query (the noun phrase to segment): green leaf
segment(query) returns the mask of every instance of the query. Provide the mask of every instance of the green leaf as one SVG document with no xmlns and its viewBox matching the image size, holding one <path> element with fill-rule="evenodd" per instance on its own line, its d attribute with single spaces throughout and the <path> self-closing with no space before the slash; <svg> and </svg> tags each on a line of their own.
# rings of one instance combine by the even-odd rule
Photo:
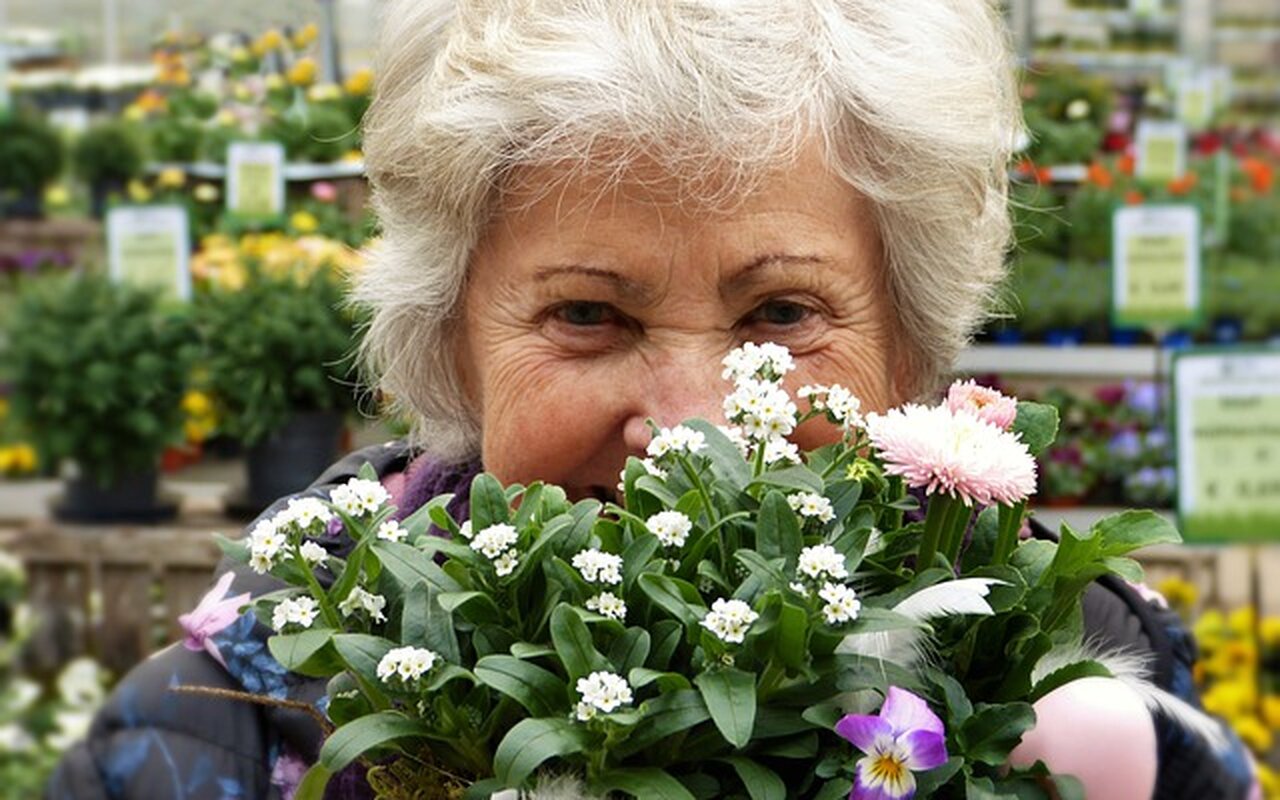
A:
<svg viewBox="0 0 1280 800">
<path fill-rule="evenodd" d="M 451 613 L 441 607 L 436 590 L 421 581 L 412 585 L 406 594 L 402 612 L 401 629 L 401 641 L 406 644 L 425 647 L 437 653 L 447 662 L 456 664 L 462 662 L 460 648 Z"/>
<path fill-rule="evenodd" d="M 491 655 L 480 659 L 474 667 L 475 676 L 484 684 L 512 698 L 526 709 L 533 717 L 550 717 L 564 711 L 568 704 L 565 682 L 555 674 L 531 663 L 512 656 L 500 655 Z"/>
<path fill-rule="evenodd" d="M 400 543 L 378 540 L 372 545 L 383 566 L 405 590 L 417 583 L 424 582 L 440 593 L 463 591 L 463 586 L 447 574 L 432 558 L 413 547 Z"/>
<path fill-rule="evenodd" d="M 622 635 L 615 638 L 609 649 L 608 659 L 614 666 L 619 674 L 625 675 L 635 668 L 641 667 L 648 657 L 651 645 L 651 637 L 647 630 L 639 627 L 630 627 L 625 630 Z"/>
<path fill-rule="evenodd" d="M 315 763 L 306 772 L 293 793 L 293 800 L 323 800 L 326 788 L 333 773 L 321 763 Z"/>
<path fill-rule="evenodd" d="M 684 422 L 686 426 L 703 433 L 707 447 L 706 453 L 710 458 L 712 473 L 726 480 L 735 491 L 739 491 L 745 487 L 751 479 L 751 466 L 746 462 L 737 446 L 715 425 L 703 419 L 695 419 Z"/>
<path fill-rule="evenodd" d="M 752 800 L 784 800 L 787 796 L 786 785 L 776 773 L 749 758 L 739 756 L 717 759 L 728 764 L 733 768 Z"/>
<path fill-rule="evenodd" d="M 957 756 L 951 758 L 946 762 L 938 767 L 917 775 L 917 793 L 923 797 L 932 797 L 937 790 L 951 780 L 960 770 L 964 762 L 963 758 Z"/>
<path fill-rule="evenodd" d="M 358 468 L 357 477 L 362 480 L 377 481 L 378 477 L 377 472 L 370 462 L 366 461 Z"/>
<path fill-rule="evenodd" d="M 335 649 L 349 667 L 365 679 L 376 684 L 379 680 L 377 676 L 377 664 L 397 644 L 381 637 L 362 634 L 340 634 L 333 637 Z"/>
<path fill-rule="evenodd" d="M 473 533 L 477 534 L 494 524 L 505 523 L 509 521 L 510 507 L 501 483 L 492 474 L 482 473 L 472 481 L 470 492 L 470 510 Z"/>
<path fill-rule="evenodd" d="M 949 724 L 954 725 L 962 723 L 973 714 L 973 706 L 964 688 L 956 678 L 939 669 L 929 669 L 926 673 L 926 678 L 941 690 L 948 710 Z"/>
<path fill-rule="evenodd" d="M 1073 681 L 1088 677 L 1112 677 L 1111 672 L 1101 663 L 1091 660 L 1085 660 L 1066 665 L 1048 674 L 1036 683 L 1029 698 L 1030 702 L 1034 703 L 1051 692 Z"/>
<path fill-rule="evenodd" d="M 814 800 L 844 800 L 850 796 L 853 786 L 850 780 L 843 778 L 835 778 L 826 782 L 818 793 L 814 796 Z"/>
<path fill-rule="evenodd" d="M 272 656 L 288 670 L 312 677 L 329 677 L 342 669 L 336 662 L 331 651 L 326 654 L 326 649 L 334 637 L 334 630 L 325 628 L 307 630 L 299 633 L 271 636 L 266 643 Z"/>
<path fill-rule="evenodd" d="M 671 691 L 641 704 L 640 709 L 645 716 L 626 739 L 618 744 L 616 749 L 619 756 L 624 758 L 706 721 L 711 716 L 699 692 L 692 690 Z"/>
<path fill-rule="evenodd" d="M 772 487 L 815 493 L 821 495 L 824 491 L 824 484 L 821 477 L 806 467 L 797 465 L 785 467 L 780 469 L 767 471 L 751 482 L 748 488 L 757 486 Z"/>
<path fill-rule="evenodd" d="M 420 536 L 426 533 L 434 518 L 432 513 L 437 511 L 449 522 L 453 521 L 447 519 L 447 514 L 445 510 L 454 497 L 453 493 L 447 493 L 433 498 L 401 522 L 401 527 L 408 532 L 408 543 L 412 544 Z M 456 524 L 452 525 L 441 525 L 440 528 L 452 534 L 456 532 Z"/>
<path fill-rule="evenodd" d="M 965 800 L 1017 800 L 1016 790 L 1005 791 L 1001 788 L 997 788 L 995 784 L 988 778 L 984 777 L 968 776 L 966 780 L 966 787 Z"/>
<path fill-rule="evenodd" d="M 785 567 L 781 557 L 769 561 L 756 551 L 745 549 L 740 549 L 733 554 L 734 559 L 747 568 L 754 575 L 771 588 L 779 588 L 787 584 L 788 580 L 783 571 Z"/>
<path fill-rule="evenodd" d="M 525 642 L 517 642 L 510 646 L 510 652 L 514 657 L 522 659 L 530 659 L 541 658 L 546 656 L 555 655 L 554 649 L 543 645 L 536 645 Z"/>
<path fill-rule="evenodd" d="M 1004 765 L 1010 752 L 1021 740 L 1022 735 L 1035 725 L 1036 715 L 1030 704 L 1021 702 L 996 705 L 980 705 L 971 717 L 961 726 L 958 736 L 962 751 L 967 758 L 994 766 Z"/>
<path fill-rule="evenodd" d="M 508 788 L 518 788 L 541 765 L 551 758 L 571 755 L 583 752 L 589 745 L 589 738 L 585 730 L 562 718 L 538 718 L 522 720 L 509 730 L 497 747 L 494 757 L 494 769 L 496 777 Z"/>
<path fill-rule="evenodd" d="M 652 559 L 662 543 L 653 534 L 645 534 L 637 537 L 622 553 L 623 563 L 623 589 L 628 592 L 635 581 Z"/>
<path fill-rule="evenodd" d="M 459 616 L 471 624 L 499 623 L 503 621 L 503 614 L 489 594 L 477 591 L 449 592 L 439 594 L 437 598 L 440 607 L 445 611 Z"/>
<path fill-rule="evenodd" d="M 572 606 L 563 605 L 556 608 L 551 617 L 550 629 L 553 645 L 572 683 L 594 671 L 612 671 L 612 667 L 602 654 L 595 647 L 591 633 L 579 614 Z"/>
<path fill-rule="evenodd" d="M 716 726 L 727 741 L 735 747 L 741 749 L 750 741 L 756 713 L 755 677 L 747 672 L 733 668 L 721 668 L 701 673 L 693 679 Z"/>
<path fill-rule="evenodd" d="M 695 800 L 694 795 L 677 780 L 665 771 L 655 767 L 636 767 L 612 770 L 603 774 L 595 781 L 594 788 L 603 794 L 610 792 L 620 792 L 644 800 Z"/>
<path fill-rule="evenodd" d="M 320 763 L 331 772 L 337 772 L 362 755 L 373 749 L 400 739 L 425 736 L 428 730 L 424 724 L 394 711 L 383 711 L 357 719 L 335 730 L 325 741 L 320 751 Z"/>
<path fill-rule="evenodd" d="M 784 494 L 775 490 L 770 490 L 761 504 L 756 526 L 756 551 L 765 559 L 784 558 L 784 569 L 788 572 L 793 572 L 796 566 L 795 562 L 803 545 L 801 529 L 796 513 L 791 509 Z"/>
<path fill-rule="evenodd" d="M 663 693 L 683 689 L 691 689 L 692 685 L 686 677 L 678 673 L 660 671 L 641 667 L 637 667 L 630 670 L 627 674 L 628 681 L 634 689 L 639 689 L 652 683 L 656 682 Z"/>
<path fill-rule="evenodd" d="M 1051 405 L 1022 401 L 1017 404 L 1017 414 L 1012 429 L 1026 445 L 1033 456 L 1040 455 L 1056 438 L 1059 425 L 1059 417 L 1057 408 Z"/>
<path fill-rule="evenodd" d="M 702 603 L 701 595 L 694 586 L 682 580 L 646 572 L 638 578 L 637 585 L 654 603 L 677 619 L 687 627 L 697 626 L 707 612 Z"/>
<path fill-rule="evenodd" d="M 920 629 L 929 627 L 926 624 L 907 616 L 897 613 L 885 608 L 870 607 L 864 606 L 860 611 L 858 617 L 846 631 L 850 634 L 860 634 L 916 628 Z"/>
<path fill-rule="evenodd" d="M 1107 557 L 1102 559 L 1101 565 L 1108 571 L 1131 583 L 1140 583 L 1144 582 L 1145 572 L 1140 563 L 1133 559 L 1122 557 Z"/>
<path fill-rule="evenodd" d="M 680 624 L 673 620 L 661 620 L 649 626 L 653 643 L 647 663 L 648 667 L 659 670 L 666 669 L 681 641 L 683 629 Z"/>
<path fill-rule="evenodd" d="M 1176 527 L 1162 516 L 1150 510 L 1130 510 L 1106 517 L 1094 524 L 1092 530 L 1101 538 L 1103 555 L 1120 556 L 1151 545 L 1181 543 L 1182 539 Z"/>
</svg>

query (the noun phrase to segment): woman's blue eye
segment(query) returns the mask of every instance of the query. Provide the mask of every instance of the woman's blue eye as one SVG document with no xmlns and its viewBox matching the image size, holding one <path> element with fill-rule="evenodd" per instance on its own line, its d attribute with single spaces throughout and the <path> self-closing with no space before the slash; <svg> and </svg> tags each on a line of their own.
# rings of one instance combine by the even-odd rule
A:
<svg viewBox="0 0 1280 800">
<path fill-rule="evenodd" d="M 803 321 L 810 311 L 807 307 L 797 303 L 786 301 L 770 301 L 763 304 L 754 311 L 752 316 L 755 320 L 774 325 L 794 325 Z"/>
<path fill-rule="evenodd" d="M 613 309 L 605 303 L 582 301 L 574 301 L 561 305 L 556 313 L 560 319 L 568 324 L 578 326 L 596 326 L 605 324 L 611 321 L 614 317 Z"/>
</svg>

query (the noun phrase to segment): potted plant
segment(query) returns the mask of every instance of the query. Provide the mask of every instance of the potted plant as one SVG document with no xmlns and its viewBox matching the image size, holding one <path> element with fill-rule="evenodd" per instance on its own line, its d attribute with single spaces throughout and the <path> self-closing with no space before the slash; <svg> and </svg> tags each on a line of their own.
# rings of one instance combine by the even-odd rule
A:
<svg viewBox="0 0 1280 800">
<path fill-rule="evenodd" d="M 238 439 L 246 449 L 248 486 L 242 497 L 229 498 L 233 511 L 256 514 L 277 498 L 303 489 L 337 456 L 346 413 L 355 406 L 355 391 L 347 378 L 349 359 L 355 343 L 355 320 L 344 304 L 342 288 L 336 270 L 326 264 L 312 265 L 300 260 L 280 262 L 269 254 L 265 262 L 246 260 L 244 281 L 214 287 L 197 298 L 196 313 L 206 352 L 207 385 L 216 402 L 222 431 Z"/>
<path fill-rule="evenodd" d="M 42 194 L 44 187 L 58 176 L 64 163 L 62 143 L 56 130 L 38 118 L 24 115 L 14 115 L 7 118 L 0 116 L 0 217 L 39 218 L 43 215 Z"/>
<path fill-rule="evenodd" d="M 157 470 L 159 455 L 166 445 L 181 438 L 184 418 L 180 400 L 198 348 L 190 321 L 180 312 L 165 310 L 152 292 L 114 284 L 98 276 L 72 275 L 31 283 L 23 290 L 8 322 L 7 374 L 12 383 L 12 410 L 19 423 L 29 431 L 44 463 L 61 466 L 66 477 L 65 494 L 54 510 L 59 517 L 83 521 L 150 520 L 173 512 L 174 504 L 157 501 Z"/>
<path fill-rule="evenodd" d="M 104 214 L 109 196 L 122 192 L 128 182 L 142 175 L 145 163 L 145 153 L 141 137 L 132 125 L 117 120 L 100 124 L 86 132 L 76 143 L 73 156 L 77 174 L 90 185 L 93 216 L 100 219 Z"/>
</svg>

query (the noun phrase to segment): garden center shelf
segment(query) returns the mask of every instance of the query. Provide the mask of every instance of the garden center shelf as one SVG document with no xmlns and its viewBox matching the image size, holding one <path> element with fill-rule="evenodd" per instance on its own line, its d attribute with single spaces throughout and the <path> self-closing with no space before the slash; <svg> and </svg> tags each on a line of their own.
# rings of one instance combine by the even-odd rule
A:
<svg viewBox="0 0 1280 800">
<path fill-rule="evenodd" d="M 293 162 L 286 163 L 283 170 L 285 180 L 302 182 L 360 177 L 364 175 L 364 165 L 362 161 L 323 163 Z M 148 171 L 154 174 L 166 169 L 174 168 L 179 169 L 191 176 L 211 180 L 221 180 L 226 178 L 226 168 L 224 164 L 215 162 L 188 162 L 186 163 L 159 163 L 149 166 Z"/>
<path fill-rule="evenodd" d="M 1085 345 L 1067 347 L 1031 345 L 975 345 L 963 352 L 957 362 L 957 371 L 970 374 L 998 373 L 1007 375 L 1101 378 L 1154 378 L 1157 374 L 1157 358 L 1163 358 L 1160 373 L 1166 374 L 1173 350 L 1146 345 L 1125 346 Z"/>
</svg>

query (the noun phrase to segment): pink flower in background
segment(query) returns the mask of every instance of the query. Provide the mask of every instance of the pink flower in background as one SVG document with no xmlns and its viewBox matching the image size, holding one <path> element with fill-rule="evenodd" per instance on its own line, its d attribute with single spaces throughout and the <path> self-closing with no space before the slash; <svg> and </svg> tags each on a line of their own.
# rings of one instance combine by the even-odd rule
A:
<svg viewBox="0 0 1280 800">
<path fill-rule="evenodd" d="M 949 760 L 945 744 L 945 727 L 941 720 L 919 696 L 896 687 L 890 687 L 879 715 L 846 715 L 835 726 L 836 732 L 866 754 L 857 764 L 855 784 L 849 800 L 906 800 L 916 793 L 915 772 L 932 770 Z"/>
<path fill-rule="evenodd" d="M 949 389 L 946 402 L 947 407 L 955 413 L 964 412 L 971 413 L 1003 430 L 1009 430 L 1015 421 L 1017 414 L 1017 399 L 1005 395 L 994 389 L 978 385 L 974 380 L 964 381 L 956 381 Z"/>
<path fill-rule="evenodd" d="M 235 574 L 228 572 L 223 575 L 215 585 L 202 599 L 196 608 L 186 614 L 181 615 L 178 620 L 186 634 L 183 644 L 187 649 L 197 652 L 203 650 L 209 653 L 217 662 L 225 667 L 225 662 L 212 640 L 213 636 L 227 627 L 240 617 L 240 608 L 250 601 L 251 596 L 248 592 L 227 598 L 227 594 Z"/>
<path fill-rule="evenodd" d="M 334 202 L 337 198 L 337 191 L 336 187 L 333 183 L 325 181 L 311 183 L 311 194 L 314 199 L 321 202 L 330 203 Z"/>
<path fill-rule="evenodd" d="M 961 499 L 967 505 L 1014 504 L 1022 501 L 1036 490 L 1036 464 L 1027 447 L 1017 436 L 969 413 L 956 413 L 945 405 L 931 407 L 909 404 L 882 414 L 872 414 L 867 417 L 866 429 L 871 442 L 884 460 L 886 473 L 903 477 L 910 487 L 924 490 L 929 494 L 944 494 Z"/>
</svg>

